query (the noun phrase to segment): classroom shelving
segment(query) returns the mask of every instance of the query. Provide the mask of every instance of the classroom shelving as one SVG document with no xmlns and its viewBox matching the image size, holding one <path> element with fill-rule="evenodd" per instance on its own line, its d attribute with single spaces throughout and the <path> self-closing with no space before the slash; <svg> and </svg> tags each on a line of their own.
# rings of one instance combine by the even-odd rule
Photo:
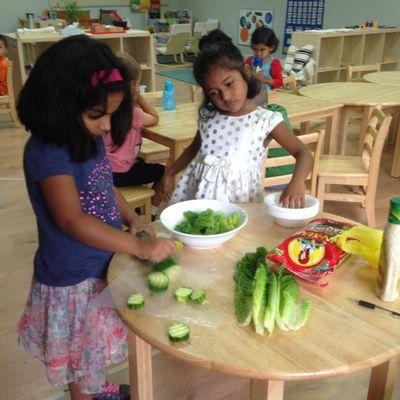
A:
<svg viewBox="0 0 400 400">
<path fill-rule="evenodd" d="M 147 91 L 155 91 L 155 73 L 154 69 L 155 59 L 153 39 L 148 31 L 140 30 L 129 30 L 124 33 L 97 34 L 91 36 L 97 40 L 104 42 L 109 45 L 112 50 L 117 53 L 127 53 L 134 57 L 139 63 L 143 71 L 141 83 L 147 86 Z M 12 32 L 7 35 L 9 51 L 8 56 L 13 62 L 13 80 L 15 93 L 19 93 L 29 74 L 29 71 L 35 63 L 36 59 L 41 53 L 55 42 L 64 38 L 64 36 L 54 34 L 54 35 L 20 37 Z"/>
<path fill-rule="evenodd" d="M 293 32 L 292 37 L 292 44 L 299 48 L 310 43 L 314 48 L 312 56 L 317 64 L 317 69 L 314 82 L 319 83 L 342 81 L 346 81 L 346 65 L 380 64 L 383 71 L 396 70 L 400 69 L 400 28 L 366 28 L 364 29 L 346 29 L 313 31 L 305 31 Z"/>
</svg>

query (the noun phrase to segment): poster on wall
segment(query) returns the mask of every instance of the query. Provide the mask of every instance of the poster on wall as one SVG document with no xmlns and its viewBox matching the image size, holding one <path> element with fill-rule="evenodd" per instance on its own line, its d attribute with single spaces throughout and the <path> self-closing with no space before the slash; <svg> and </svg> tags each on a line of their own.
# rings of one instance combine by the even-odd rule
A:
<svg viewBox="0 0 400 400">
<path fill-rule="evenodd" d="M 291 35 L 293 31 L 316 29 L 321 29 L 323 24 L 324 8 L 324 4 L 325 0 L 288 0 L 287 5 L 286 18 L 283 47 L 283 52 L 286 53 L 287 49 L 291 43 Z"/>
<path fill-rule="evenodd" d="M 251 35 L 256 28 L 263 26 L 272 27 L 273 15 L 273 10 L 246 9 L 239 9 L 239 37 L 238 44 L 243 45 L 250 45 L 250 41 Z"/>
<path fill-rule="evenodd" d="M 150 5 L 150 0 L 130 0 L 130 8 L 132 12 L 137 13 L 144 13 L 148 12 Z"/>
</svg>

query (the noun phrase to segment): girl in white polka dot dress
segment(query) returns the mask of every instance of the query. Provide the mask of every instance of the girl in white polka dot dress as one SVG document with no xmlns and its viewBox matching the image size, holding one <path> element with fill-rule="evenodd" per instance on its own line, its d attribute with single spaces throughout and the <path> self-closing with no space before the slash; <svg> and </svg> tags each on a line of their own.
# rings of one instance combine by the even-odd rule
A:
<svg viewBox="0 0 400 400">
<path fill-rule="evenodd" d="M 225 34 L 217 30 L 203 37 L 200 43 L 201 50 L 194 63 L 194 75 L 199 85 L 203 88 L 204 100 L 199 110 L 199 126 L 194 140 L 182 154 L 167 170 L 163 179 L 163 199 L 172 203 L 193 199 L 215 199 L 233 202 L 256 202 L 262 199 L 261 175 L 262 163 L 268 143 L 272 138 L 296 158 L 296 167 L 291 181 L 282 193 L 281 200 L 284 206 L 294 208 L 302 207 L 304 203 L 305 180 L 312 166 L 312 156 L 306 146 L 288 130 L 280 113 L 274 112 L 257 106 L 254 100 L 261 88 L 260 82 L 254 78 L 246 68 L 240 51 Z M 173 183 L 173 176 L 182 170 L 186 168 L 171 197 L 170 189 Z"/>
</svg>

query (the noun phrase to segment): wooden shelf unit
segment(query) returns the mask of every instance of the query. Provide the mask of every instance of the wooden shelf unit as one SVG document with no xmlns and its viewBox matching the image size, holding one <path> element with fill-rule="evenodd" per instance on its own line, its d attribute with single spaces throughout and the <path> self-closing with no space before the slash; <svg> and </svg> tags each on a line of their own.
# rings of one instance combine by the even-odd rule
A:
<svg viewBox="0 0 400 400">
<path fill-rule="evenodd" d="M 148 31 L 140 30 L 129 30 L 124 33 L 102 34 L 91 35 L 92 37 L 108 44 L 115 53 L 127 53 L 134 57 L 139 63 L 143 70 L 141 84 L 146 85 L 148 91 L 155 91 L 155 71 L 154 67 L 155 61 L 153 39 Z M 18 94 L 29 75 L 27 71 L 27 66 L 32 66 L 40 54 L 55 42 L 65 38 L 60 35 L 29 37 L 18 37 L 15 33 L 10 33 L 5 35 L 7 36 L 9 50 L 7 55 L 13 62 L 13 69 L 14 89 L 16 94 Z"/>
<path fill-rule="evenodd" d="M 351 65 L 380 64 L 383 71 L 400 70 L 400 28 L 377 29 L 371 28 L 365 29 L 357 29 L 345 31 L 308 31 L 294 32 L 292 35 L 292 44 L 299 48 L 305 45 L 310 44 L 314 46 L 313 57 L 317 64 L 317 71 L 314 82 L 319 83 L 342 81 L 346 80 L 345 66 Z"/>
</svg>

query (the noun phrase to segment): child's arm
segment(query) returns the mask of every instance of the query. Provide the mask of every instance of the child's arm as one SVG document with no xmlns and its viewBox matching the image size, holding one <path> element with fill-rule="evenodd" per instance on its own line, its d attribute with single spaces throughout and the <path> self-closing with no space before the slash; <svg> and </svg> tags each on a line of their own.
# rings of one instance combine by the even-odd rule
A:
<svg viewBox="0 0 400 400">
<path fill-rule="evenodd" d="M 304 207 L 305 181 L 312 167 L 313 161 L 313 157 L 306 145 L 297 138 L 294 134 L 289 131 L 284 122 L 279 124 L 272 130 L 270 135 L 287 151 L 296 159 L 296 163 L 294 172 L 290 182 L 283 192 L 280 198 L 280 201 L 284 207 L 293 208 L 299 208 Z"/>
<path fill-rule="evenodd" d="M 162 179 L 160 187 L 162 201 L 169 201 L 171 194 L 171 190 L 173 183 L 173 177 L 187 167 L 187 165 L 191 162 L 198 152 L 200 148 L 201 144 L 201 138 L 198 130 L 192 142 L 184 151 L 178 158 L 178 159 L 167 168 Z"/>
<path fill-rule="evenodd" d="M 128 203 L 122 195 L 117 188 L 113 187 L 119 211 L 121 216 L 122 222 L 124 225 L 129 227 L 132 234 L 136 234 L 137 232 L 144 231 L 148 232 L 151 236 L 155 236 L 155 232 L 152 227 L 142 222 L 132 207 Z"/>
<path fill-rule="evenodd" d="M 108 225 L 97 218 L 87 214 L 82 210 L 77 189 L 73 178 L 69 175 L 55 175 L 40 181 L 40 187 L 46 203 L 53 218 L 59 229 L 76 240 L 90 246 L 109 251 L 131 254 L 140 258 L 157 262 L 174 253 L 176 249 L 174 242 L 164 238 L 157 238 L 153 237 L 146 239 L 140 239 L 129 233 Z M 123 207 L 123 219 L 133 217 Z"/>
<path fill-rule="evenodd" d="M 145 113 L 145 117 L 143 125 L 146 126 L 152 126 L 157 124 L 159 120 L 159 116 L 155 108 L 140 94 L 138 94 L 137 101 L 137 103 Z"/>
<path fill-rule="evenodd" d="M 262 82 L 267 84 L 271 86 L 271 89 L 275 89 L 280 87 L 283 85 L 282 68 L 280 61 L 278 59 L 274 59 L 271 64 L 271 68 L 270 71 L 271 78 L 267 78 L 261 71 L 257 75 Z"/>
</svg>

